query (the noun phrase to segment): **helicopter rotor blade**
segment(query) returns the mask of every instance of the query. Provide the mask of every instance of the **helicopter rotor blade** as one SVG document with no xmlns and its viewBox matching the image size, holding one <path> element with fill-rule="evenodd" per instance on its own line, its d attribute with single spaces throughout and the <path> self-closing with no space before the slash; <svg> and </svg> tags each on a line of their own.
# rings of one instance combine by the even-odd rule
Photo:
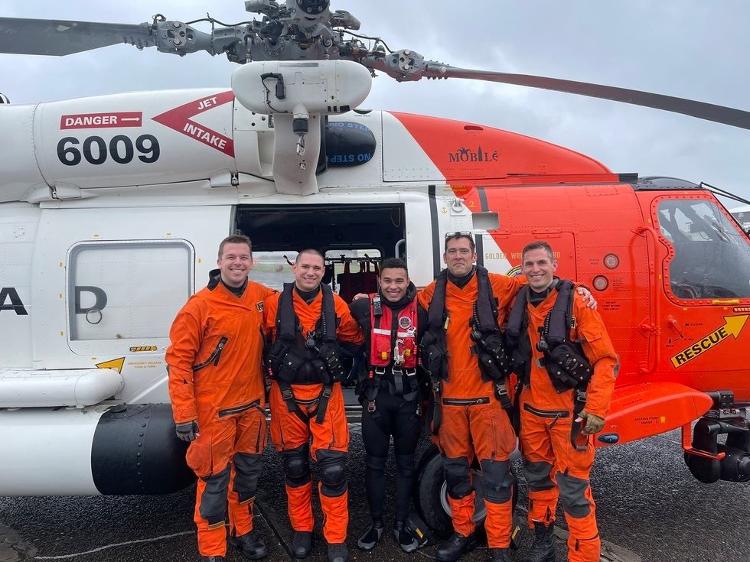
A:
<svg viewBox="0 0 750 562">
<path fill-rule="evenodd" d="M 455 78 L 481 80 L 504 83 L 568 93 L 620 102 L 677 113 L 745 129 L 750 129 L 750 112 L 728 107 L 682 98 L 630 89 L 538 76 L 458 68 L 426 61 L 423 77 L 434 78 Z"/>
<path fill-rule="evenodd" d="M 139 24 L 137 25 L 58 20 L 46 20 L 15 18 L 0 18 L 0 53 L 24 54 L 62 56 L 122 43 L 127 43 L 142 48 L 156 45 L 156 39 L 149 24 Z"/>
</svg>

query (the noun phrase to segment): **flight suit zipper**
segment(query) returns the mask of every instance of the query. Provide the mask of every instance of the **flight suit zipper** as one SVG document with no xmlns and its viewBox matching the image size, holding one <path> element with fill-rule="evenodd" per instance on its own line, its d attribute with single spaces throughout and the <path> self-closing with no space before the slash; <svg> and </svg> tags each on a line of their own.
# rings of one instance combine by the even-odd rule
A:
<svg viewBox="0 0 750 562">
<path fill-rule="evenodd" d="M 243 412 L 251 408 L 259 406 L 259 400 L 254 401 L 246 404 L 225 409 L 219 410 L 218 414 L 219 418 Z"/>
<path fill-rule="evenodd" d="M 443 405 L 460 406 L 468 406 L 484 404 L 489 404 L 490 400 L 488 397 L 480 397 L 476 398 L 464 399 L 449 398 L 445 398 L 441 401 Z"/>
<path fill-rule="evenodd" d="M 562 418 L 566 418 L 570 416 L 570 412 L 566 410 L 544 410 L 538 409 L 532 406 L 525 402 L 524 406 L 524 410 L 529 412 L 540 417 L 549 418 L 553 418 L 557 419 Z"/>
<path fill-rule="evenodd" d="M 211 364 L 218 366 L 222 352 L 228 341 L 228 337 L 222 336 L 218 342 L 216 347 L 209 357 L 204 361 L 200 363 L 193 366 L 193 370 L 194 372 L 204 368 Z"/>
</svg>

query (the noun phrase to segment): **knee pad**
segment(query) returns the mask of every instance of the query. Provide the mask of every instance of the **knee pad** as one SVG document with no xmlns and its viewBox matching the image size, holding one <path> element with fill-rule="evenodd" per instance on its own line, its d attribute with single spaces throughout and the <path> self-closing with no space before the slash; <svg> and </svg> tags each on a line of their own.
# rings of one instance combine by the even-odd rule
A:
<svg viewBox="0 0 750 562">
<path fill-rule="evenodd" d="M 524 469 L 529 489 L 533 491 L 538 491 L 551 489 L 555 486 L 550 477 L 552 466 L 551 464 L 543 461 L 537 462 L 525 461 L 524 465 Z"/>
<path fill-rule="evenodd" d="M 408 455 L 396 455 L 396 462 L 397 472 L 400 477 L 408 478 L 412 478 L 414 476 L 415 468 L 415 459 L 413 453 Z"/>
<path fill-rule="evenodd" d="M 505 503 L 511 499 L 514 480 L 509 461 L 504 461 L 482 460 L 480 464 L 482 471 L 482 477 L 484 497 L 487 501 L 494 503 Z"/>
<path fill-rule="evenodd" d="M 443 457 L 444 473 L 447 485 L 448 492 L 451 497 L 455 499 L 460 499 L 470 494 L 472 490 L 470 479 L 470 470 L 468 461 L 465 457 L 455 458 L 449 458 Z"/>
<path fill-rule="evenodd" d="M 370 455 L 366 455 L 366 465 L 369 470 L 380 472 L 384 472 L 386 464 L 386 457 L 382 457 Z"/>
<path fill-rule="evenodd" d="M 237 453 L 234 457 L 235 476 L 233 490 L 238 493 L 240 502 L 244 502 L 255 497 L 258 480 L 262 467 L 262 456 L 258 454 Z"/>
<path fill-rule="evenodd" d="M 560 499 L 563 505 L 563 509 L 566 514 L 576 518 L 581 518 L 585 517 L 591 513 L 591 506 L 586 494 L 590 481 L 559 473 L 556 478 L 559 489 Z"/>
<path fill-rule="evenodd" d="M 345 453 L 336 451 L 320 450 L 317 455 L 321 484 L 321 491 L 323 495 L 330 497 L 339 497 L 347 491 L 347 482 L 345 470 L 345 465 L 346 457 Z"/>
<path fill-rule="evenodd" d="M 199 512 L 202 518 L 206 520 L 209 526 L 219 525 L 226 521 L 227 498 L 230 476 L 230 468 L 228 465 L 222 472 L 202 479 L 205 483 L 205 488 L 200 498 L 200 505 Z"/>
<path fill-rule="evenodd" d="M 300 487 L 310 482 L 310 471 L 308 451 L 308 447 L 304 445 L 300 447 L 282 452 L 283 465 L 287 484 L 291 487 Z"/>
</svg>

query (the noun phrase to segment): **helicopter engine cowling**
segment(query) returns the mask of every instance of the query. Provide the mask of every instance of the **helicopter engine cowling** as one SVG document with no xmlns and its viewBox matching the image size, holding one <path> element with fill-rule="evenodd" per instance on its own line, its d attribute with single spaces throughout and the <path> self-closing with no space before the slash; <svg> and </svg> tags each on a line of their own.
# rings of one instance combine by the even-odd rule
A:
<svg viewBox="0 0 750 562">
<path fill-rule="evenodd" d="M 185 463 L 186 444 L 176 439 L 170 404 L 124 405 L 109 404 L 82 408 L 24 408 L 0 411 L 0 438 L 3 443 L 3 461 L 0 465 L 0 495 L 81 495 L 160 494 L 178 491 L 193 482 L 194 476 Z"/>
</svg>

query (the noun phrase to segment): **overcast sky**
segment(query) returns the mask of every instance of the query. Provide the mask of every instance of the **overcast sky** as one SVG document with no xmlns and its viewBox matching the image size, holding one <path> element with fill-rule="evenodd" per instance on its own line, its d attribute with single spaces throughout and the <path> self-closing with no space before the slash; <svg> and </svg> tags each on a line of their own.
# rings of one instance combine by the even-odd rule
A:
<svg viewBox="0 0 750 562">
<path fill-rule="evenodd" d="M 431 1 L 421 0 L 333 1 L 332 9 L 347 9 L 360 19 L 363 33 L 381 36 L 392 49 L 410 48 L 429 58 L 462 67 L 541 75 L 645 90 L 750 110 L 750 2 L 743 0 L 517 0 Z M 453 80 L 400 84 L 383 76 L 376 79 L 365 107 L 429 114 L 476 122 L 541 138 L 590 155 L 617 172 L 675 176 L 697 182 L 705 181 L 750 198 L 750 132 L 670 113 L 570 95 L 496 84 Z M 229 85 L 233 64 L 201 52 L 184 58 L 123 45 L 60 58 L 0 55 L 0 90 L 16 104 L 125 91 Z M 157 11 L 172 19 L 186 21 L 203 17 L 206 12 L 228 24 L 248 19 L 243 0 L 137 0 L 120 1 L 0 0 L 0 16 L 133 23 L 148 21 Z"/>
</svg>

